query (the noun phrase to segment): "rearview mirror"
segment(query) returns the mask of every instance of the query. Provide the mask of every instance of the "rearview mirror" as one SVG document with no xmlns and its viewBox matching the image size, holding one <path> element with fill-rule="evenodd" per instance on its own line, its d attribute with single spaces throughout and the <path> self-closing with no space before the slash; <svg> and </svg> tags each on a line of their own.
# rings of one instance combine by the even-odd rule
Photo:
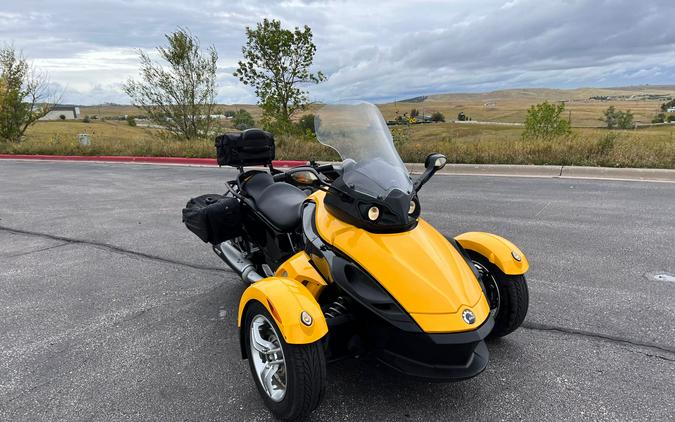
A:
<svg viewBox="0 0 675 422">
<path fill-rule="evenodd" d="M 442 154 L 438 153 L 434 153 L 427 156 L 425 160 L 425 170 L 418 178 L 414 183 L 414 187 L 415 191 L 418 191 L 433 175 L 436 171 L 441 169 L 445 166 L 447 162 L 447 158 Z"/>
</svg>

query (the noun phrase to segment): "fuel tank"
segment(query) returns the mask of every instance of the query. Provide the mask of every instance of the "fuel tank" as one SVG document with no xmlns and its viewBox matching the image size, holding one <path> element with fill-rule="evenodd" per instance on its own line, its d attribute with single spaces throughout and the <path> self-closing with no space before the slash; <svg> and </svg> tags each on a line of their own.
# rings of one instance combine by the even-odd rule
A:
<svg viewBox="0 0 675 422">
<path fill-rule="evenodd" d="M 380 283 L 411 316 L 425 333 L 448 333 L 476 330 L 489 316 L 489 306 L 474 273 L 458 250 L 441 234 L 421 218 L 414 229 L 399 233 L 372 233 L 344 222 L 329 213 L 323 203 L 325 192 L 318 191 L 310 197 L 316 204 L 316 228 L 322 239 L 358 264 Z M 463 318 L 466 309 L 470 309 L 476 319 Z"/>
</svg>

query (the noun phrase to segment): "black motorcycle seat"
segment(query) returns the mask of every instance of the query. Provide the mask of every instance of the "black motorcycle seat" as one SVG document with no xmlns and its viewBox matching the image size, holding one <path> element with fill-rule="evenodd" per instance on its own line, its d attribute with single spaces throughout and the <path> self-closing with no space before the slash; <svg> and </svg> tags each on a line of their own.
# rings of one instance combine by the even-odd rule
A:
<svg viewBox="0 0 675 422">
<path fill-rule="evenodd" d="M 274 183 L 273 177 L 269 173 L 263 172 L 258 172 L 253 175 L 246 180 L 243 184 L 243 189 L 247 195 L 254 199 L 254 202 L 266 188 Z"/>
<path fill-rule="evenodd" d="M 276 226 L 284 231 L 291 231 L 301 223 L 301 205 L 306 198 L 306 194 L 295 186 L 282 182 L 277 182 L 268 186 L 254 199 L 257 209 Z"/>
</svg>

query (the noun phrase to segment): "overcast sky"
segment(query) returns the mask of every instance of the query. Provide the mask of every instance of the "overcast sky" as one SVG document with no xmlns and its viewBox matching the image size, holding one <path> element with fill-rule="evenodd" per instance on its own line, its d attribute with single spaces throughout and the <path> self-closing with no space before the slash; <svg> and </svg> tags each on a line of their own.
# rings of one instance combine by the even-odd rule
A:
<svg viewBox="0 0 675 422">
<path fill-rule="evenodd" d="M 470 92 L 519 87 L 546 87 L 615 86 L 645 84 L 675 84 L 675 0 L 627 0 L 395 1 L 273 1 L 167 0 L 55 1 L 1 0 L 0 5 L 0 43 L 12 43 L 65 90 L 64 101 L 73 103 L 130 102 L 119 87 L 127 78 L 137 76 L 137 49 L 152 49 L 163 42 L 163 35 L 181 26 L 189 28 L 205 44 L 213 44 L 219 52 L 219 103 L 255 103 L 253 92 L 231 75 L 241 54 L 245 28 L 266 17 L 280 19 L 286 27 L 309 25 L 313 30 L 317 51 L 314 69 L 323 71 L 329 78 L 323 85 L 309 87 L 312 100 L 329 101 L 355 99 L 378 101 L 444 92 Z"/>
</svg>

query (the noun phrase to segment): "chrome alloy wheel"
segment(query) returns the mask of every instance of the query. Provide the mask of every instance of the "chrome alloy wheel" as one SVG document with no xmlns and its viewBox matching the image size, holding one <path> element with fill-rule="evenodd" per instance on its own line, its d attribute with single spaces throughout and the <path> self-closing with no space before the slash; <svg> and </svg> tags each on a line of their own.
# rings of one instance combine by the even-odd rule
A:
<svg viewBox="0 0 675 422">
<path fill-rule="evenodd" d="M 250 326 L 249 340 L 250 346 L 250 359 L 252 359 L 257 376 L 260 383 L 267 394 L 272 401 L 279 402 L 283 399 L 286 393 L 287 381 L 286 363 L 279 338 L 274 327 L 265 316 L 258 314 L 253 319 Z"/>
<path fill-rule="evenodd" d="M 486 267 L 476 260 L 473 260 L 473 264 L 480 274 L 480 281 L 486 296 L 486 298 L 490 307 L 490 313 L 494 318 L 499 312 L 501 299 L 499 289 L 496 280 Z"/>
</svg>

